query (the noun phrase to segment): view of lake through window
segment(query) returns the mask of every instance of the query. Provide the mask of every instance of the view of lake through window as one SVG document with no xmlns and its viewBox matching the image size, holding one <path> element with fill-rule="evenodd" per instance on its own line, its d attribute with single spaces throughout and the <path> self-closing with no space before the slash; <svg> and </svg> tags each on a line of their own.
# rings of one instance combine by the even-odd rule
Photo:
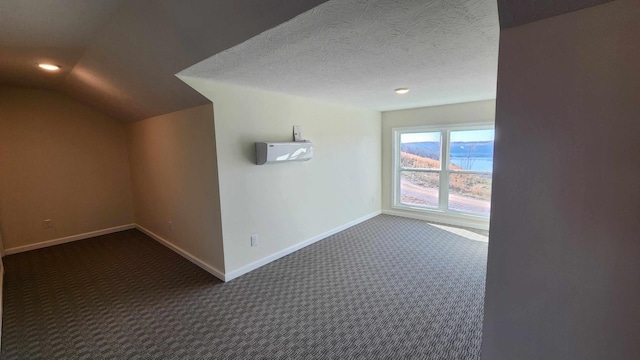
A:
<svg viewBox="0 0 640 360">
<path fill-rule="evenodd" d="M 424 132 L 404 132 L 400 134 L 400 166 L 399 170 L 400 204 L 488 216 L 490 212 L 491 187 L 493 164 L 494 129 L 449 130 Z M 442 150 L 448 143 L 448 149 Z"/>
</svg>

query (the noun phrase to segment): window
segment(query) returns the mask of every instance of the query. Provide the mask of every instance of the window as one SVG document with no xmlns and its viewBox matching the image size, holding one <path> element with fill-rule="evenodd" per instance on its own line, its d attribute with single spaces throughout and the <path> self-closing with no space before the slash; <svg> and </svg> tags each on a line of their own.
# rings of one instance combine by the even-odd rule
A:
<svg viewBox="0 0 640 360">
<path fill-rule="evenodd" d="M 438 212 L 461 217 L 488 217 L 490 212 L 490 203 L 493 163 L 494 129 L 490 124 L 482 126 L 469 126 L 426 128 L 394 129 L 395 166 L 394 187 L 394 207 L 407 209 Z"/>
</svg>

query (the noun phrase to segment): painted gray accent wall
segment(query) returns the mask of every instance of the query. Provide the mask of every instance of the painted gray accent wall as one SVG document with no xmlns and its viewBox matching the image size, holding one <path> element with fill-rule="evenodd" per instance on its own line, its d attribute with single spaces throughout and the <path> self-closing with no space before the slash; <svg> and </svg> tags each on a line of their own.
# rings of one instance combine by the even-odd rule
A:
<svg viewBox="0 0 640 360">
<path fill-rule="evenodd" d="M 636 0 L 619 0 L 607 4 L 501 31 L 500 41 L 492 208 L 482 352 L 482 360 L 514 359 L 640 359 L 640 165 L 640 100 L 640 22 L 640 2 Z"/>
</svg>

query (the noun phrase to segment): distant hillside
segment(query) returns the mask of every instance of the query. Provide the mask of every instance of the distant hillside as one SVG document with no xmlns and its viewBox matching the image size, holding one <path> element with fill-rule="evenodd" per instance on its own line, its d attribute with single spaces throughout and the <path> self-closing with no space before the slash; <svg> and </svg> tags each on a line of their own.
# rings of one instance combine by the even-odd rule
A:
<svg viewBox="0 0 640 360">
<path fill-rule="evenodd" d="M 480 141 L 478 142 L 451 142 L 451 157 L 463 157 L 467 156 L 478 157 L 482 157 L 493 158 L 494 141 Z"/>
<path fill-rule="evenodd" d="M 477 142 L 451 142 L 451 157 L 480 157 L 493 158 L 494 141 L 479 141 Z M 401 151 L 423 157 L 439 160 L 440 156 L 440 143 L 434 142 L 415 142 L 413 143 L 406 143 L 401 145 Z"/>
<path fill-rule="evenodd" d="M 430 158 L 422 157 L 417 155 L 404 152 L 401 152 L 401 158 L 402 166 L 406 168 L 429 169 L 440 169 L 441 165 L 440 160 L 434 160 Z M 452 169 L 462 169 L 462 168 L 454 164 L 450 164 Z"/>
<path fill-rule="evenodd" d="M 414 143 L 409 143 L 401 144 L 401 152 L 417 155 L 421 157 L 428 158 L 436 160 L 440 160 L 440 143 L 432 142 L 416 142 Z"/>
</svg>

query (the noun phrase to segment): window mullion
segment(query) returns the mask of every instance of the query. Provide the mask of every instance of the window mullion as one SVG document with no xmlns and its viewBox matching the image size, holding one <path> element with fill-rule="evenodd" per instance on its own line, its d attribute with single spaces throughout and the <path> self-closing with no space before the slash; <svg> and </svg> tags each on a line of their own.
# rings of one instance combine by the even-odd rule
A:
<svg viewBox="0 0 640 360">
<path fill-rule="evenodd" d="M 401 136 L 399 131 L 394 134 L 394 140 L 395 144 L 394 149 L 394 156 L 396 165 L 394 183 L 394 198 L 393 200 L 394 204 L 401 204 L 401 184 L 400 186 L 401 180 L 402 169 L 401 160 L 401 150 L 400 152 L 401 142 L 400 143 Z"/>
<path fill-rule="evenodd" d="M 393 200 L 395 204 L 400 204 L 401 202 L 401 184 L 400 186 L 402 171 L 401 169 L 397 169 L 396 171 L 396 175 L 394 187 L 394 198 Z"/>
<path fill-rule="evenodd" d="M 452 174 L 464 174 L 483 175 L 492 175 L 492 172 L 490 171 L 486 171 L 466 170 L 449 170 L 449 173 Z"/>
<path fill-rule="evenodd" d="M 439 209 L 443 210 L 447 210 L 448 206 L 448 198 L 449 178 L 448 174 L 449 164 L 449 141 L 450 131 L 445 129 L 442 133 L 441 144 L 441 165 L 442 171 L 440 172 L 439 191 Z"/>
<path fill-rule="evenodd" d="M 419 172 L 432 173 L 438 173 L 442 170 L 431 168 L 409 168 L 401 167 L 400 170 L 403 171 Z"/>
</svg>

